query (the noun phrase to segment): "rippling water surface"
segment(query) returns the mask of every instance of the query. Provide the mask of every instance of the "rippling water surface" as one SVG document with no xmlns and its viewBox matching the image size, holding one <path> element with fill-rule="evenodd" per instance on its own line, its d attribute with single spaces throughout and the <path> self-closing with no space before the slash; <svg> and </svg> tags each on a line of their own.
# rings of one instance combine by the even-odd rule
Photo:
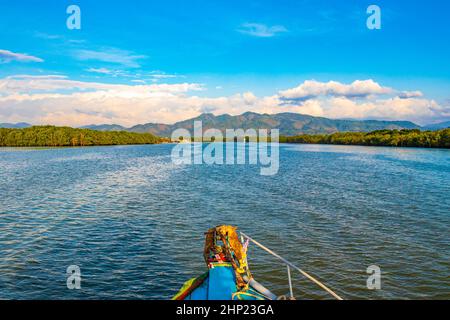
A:
<svg viewBox="0 0 450 320">
<path fill-rule="evenodd" d="M 208 228 L 220 224 L 232 224 L 320 279 L 345 298 L 450 299 L 449 231 L 450 223 L 450 150 L 437 150 L 303 145 L 282 145 L 280 149 L 280 172 L 274 176 L 260 176 L 258 166 L 244 165 L 237 166 L 173 165 L 170 158 L 171 145 L 47 149 L 0 149 L 0 299 L 7 299 L 169 299 L 188 278 L 201 274 L 205 268 L 202 258 L 203 234 Z M 255 278 L 278 294 L 288 293 L 285 267 L 251 244 L 249 251 L 250 266 Z M 294 277 L 296 298 L 312 299 L 329 297 L 296 273 Z M 382 270 L 382 288 L 376 292 L 366 289 L 366 267 L 377 264 Z M 80 265 L 82 275 L 81 290 L 69 290 L 66 286 L 66 268 L 70 265 Z"/>
</svg>

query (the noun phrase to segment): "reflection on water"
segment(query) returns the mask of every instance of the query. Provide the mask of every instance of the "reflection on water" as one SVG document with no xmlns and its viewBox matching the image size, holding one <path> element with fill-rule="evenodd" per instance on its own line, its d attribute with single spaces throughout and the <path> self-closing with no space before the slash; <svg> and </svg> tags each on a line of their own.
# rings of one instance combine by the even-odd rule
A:
<svg viewBox="0 0 450 320">
<path fill-rule="evenodd" d="M 449 277 L 450 150 L 438 150 L 300 145 L 282 145 L 280 149 L 280 172 L 274 176 L 261 176 L 257 165 L 175 166 L 170 159 L 171 145 L 140 146 L 45 149 L 0 149 L 0 298 L 29 299 L 93 298 L 142 299 L 165 299 L 171 297 L 188 278 L 202 273 L 205 267 L 202 258 L 203 233 L 212 226 L 225 223 L 237 225 L 244 231 L 317 277 L 346 298 L 450 298 Z M 250 246 L 250 266 L 256 278 L 279 295 L 288 292 L 285 267 L 256 247 Z M 294 292 L 298 298 L 329 298 L 299 275 L 294 273 Z M 382 291 L 369 291 L 366 287 L 366 268 L 373 264 L 380 266 L 382 273 Z M 82 290 L 67 290 L 65 269 L 70 265 L 80 265 L 82 275 Z"/>
</svg>

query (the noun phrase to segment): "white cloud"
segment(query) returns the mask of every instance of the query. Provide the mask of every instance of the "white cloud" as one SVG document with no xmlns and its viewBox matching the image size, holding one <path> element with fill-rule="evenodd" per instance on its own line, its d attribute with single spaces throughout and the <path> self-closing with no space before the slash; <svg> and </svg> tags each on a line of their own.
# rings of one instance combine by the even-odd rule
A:
<svg viewBox="0 0 450 320">
<path fill-rule="evenodd" d="M 284 26 L 280 25 L 268 26 L 264 24 L 258 23 L 243 23 L 237 31 L 241 32 L 241 33 L 257 37 L 272 37 L 279 33 L 287 32 L 288 31 Z"/>
<path fill-rule="evenodd" d="M 436 117 L 442 116 L 439 104 L 433 100 L 413 98 L 401 98 L 397 96 L 384 99 L 357 101 L 344 97 L 334 97 L 328 100 L 319 100 L 315 99 L 311 100 L 299 107 L 299 112 L 303 113 L 306 109 L 309 114 L 317 116 L 325 116 L 331 118 L 373 119 L 386 120 L 408 120 L 420 123 L 427 122 Z M 310 108 L 314 105 L 314 109 Z"/>
<path fill-rule="evenodd" d="M 332 118 L 410 120 L 423 124 L 450 116 L 450 106 L 445 107 L 433 100 L 426 99 L 421 96 L 410 97 L 400 96 L 404 92 L 384 87 L 371 80 L 356 81 L 351 84 L 344 84 L 336 82 L 326 83 L 307 81 L 295 88 L 283 91 L 278 94 L 260 97 L 251 92 L 247 92 L 221 97 L 211 97 L 199 96 L 195 93 L 204 89 L 204 85 L 196 83 L 159 84 L 146 85 L 140 83 L 130 85 L 80 81 L 72 80 L 60 75 L 36 76 L 21 75 L 0 79 L 0 122 L 19 122 L 24 121 L 36 124 L 48 124 L 78 126 L 90 124 L 115 123 L 130 126 L 140 123 L 153 122 L 171 123 L 199 115 L 201 112 L 224 113 L 235 115 L 248 111 L 264 113 L 294 112 Z M 286 97 L 303 98 L 298 100 L 293 99 L 286 103 Z M 354 100 L 355 95 L 360 98 Z"/>
<path fill-rule="evenodd" d="M 0 93 L 8 95 L 46 93 L 58 93 L 63 90 L 72 92 L 81 91 L 107 92 L 112 95 L 116 94 L 137 95 L 143 95 L 151 93 L 162 93 L 166 92 L 175 93 L 184 93 L 190 91 L 199 91 L 204 89 L 201 84 L 190 83 L 139 85 L 133 86 L 118 84 L 111 84 L 96 82 L 77 81 L 68 79 L 64 76 L 58 75 L 39 76 L 25 75 L 18 75 L 0 79 Z"/>
<path fill-rule="evenodd" d="M 368 80 L 357 80 L 350 84 L 344 84 L 336 81 L 322 82 L 311 80 L 303 82 L 302 84 L 294 88 L 279 92 L 279 94 L 282 99 L 296 101 L 308 100 L 322 96 L 328 96 L 357 97 L 365 97 L 375 95 L 390 94 L 394 92 L 391 88 L 383 87 L 377 83 L 370 79 Z"/>
<path fill-rule="evenodd" d="M 404 92 L 400 92 L 399 95 L 400 98 L 412 98 L 423 97 L 423 93 L 420 91 L 402 91 Z"/>
<path fill-rule="evenodd" d="M 84 71 L 86 71 L 91 73 L 95 73 L 101 75 L 115 77 L 129 78 L 133 78 L 137 76 L 136 74 L 128 72 L 129 71 L 118 69 L 112 69 L 101 67 L 103 68 L 89 68 Z"/>
<path fill-rule="evenodd" d="M 161 79 L 167 79 L 172 78 L 183 77 L 178 75 L 172 74 L 168 74 L 162 71 L 154 71 L 150 72 L 150 78 Z"/>
<path fill-rule="evenodd" d="M 44 60 L 40 58 L 30 55 L 22 53 L 18 53 L 12 52 L 8 50 L 1 50 L 0 48 L 0 63 L 8 63 L 12 61 L 27 62 L 43 62 Z"/>
<path fill-rule="evenodd" d="M 153 74 L 151 75 L 150 76 L 150 77 L 158 79 L 165 79 L 174 78 L 178 77 L 176 75 L 162 74 Z"/>
<path fill-rule="evenodd" d="M 35 32 L 35 35 L 37 38 L 49 40 L 53 40 L 62 39 L 63 37 L 61 35 L 51 34 L 40 32 Z"/>
<path fill-rule="evenodd" d="M 110 75 L 114 72 L 112 70 L 105 68 L 90 68 L 85 71 L 87 71 L 93 73 L 98 73 L 103 74 Z"/>
<path fill-rule="evenodd" d="M 155 70 L 156 71 L 151 71 L 149 75 L 146 75 L 150 78 L 149 81 L 155 82 L 155 83 L 163 80 L 179 78 L 185 78 L 185 76 L 183 75 L 173 74 L 169 74 L 163 71 Z"/>
<path fill-rule="evenodd" d="M 138 79 L 134 79 L 130 81 L 136 83 L 146 84 L 146 81 L 144 80 Z"/>
<path fill-rule="evenodd" d="M 333 118 L 395 120 L 407 120 L 422 124 L 438 119 L 443 119 L 449 116 L 450 109 L 442 106 L 434 100 L 424 99 L 422 91 L 401 91 L 382 86 L 373 80 L 357 80 L 350 84 L 345 84 L 334 81 L 326 82 L 306 81 L 294 88 L 279 92 L 279 97 L 285 105 L 298 107 L 298 112 L 318 116 Z"/>
<path fill-rule="evenodd" d="M 148 57 L 144 55 L 138 55 L 128 51 L 115 48 L 105 48 L 102 50 L 97 51 L 93 50 L 87 50 L 83 49 L 74 51 L 74 57 L 79 60 L 88 61 L 98 61 L 119 64 L 125 66 L 125 67 L 136 68 L 140 67 L 139 60 L 145 59 Z"/>
</svg>

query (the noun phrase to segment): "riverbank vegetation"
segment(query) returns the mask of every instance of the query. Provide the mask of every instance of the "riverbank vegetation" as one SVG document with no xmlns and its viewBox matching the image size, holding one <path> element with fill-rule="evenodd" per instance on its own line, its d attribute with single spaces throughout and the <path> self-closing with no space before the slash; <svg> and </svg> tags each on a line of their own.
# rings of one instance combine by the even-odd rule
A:
<svg viewBox="0 0 450 320">
<path fill-rule="evenodd" d="M 55 147 L 78 146 L 120 145 L 139 144 L 153 144 L 161 142 L 160 138 L 148 133 L 133 133 L 125 131 L 98 131 L 87 129 L 82 129 L 67 127 L 45 126 L 33 126 L 33 127 L 21 129 L 12 129 L 0 128 L 0 147 Z"/>
<path fill-rule="evenodd" d="M 161 138 L 149 133 L 136 133 L 124 131 L 100 131 L 67 127 L 45 126 L 34 126 L 28 128 L 18 129 L 0 128 L 0 147 L 57 147 L 80 146 L 113 145 L 146 144 L 153 144 L 171 141 Z M 379 146 L 406 147 L 441 148 L 450 148 L 450 128 L 437 131 L 421 131 L 417 129 L 391 130 L 379 130 L 367 133 L 365 132 L 340 132 L 331 134 L 284 136 L 280 137 L 280 143 L 325 144 L 350 145 Z"/>
<path fill-rule="evenodd" d="M 280 137 L 280 142 L 285 143 L 320 144 L 354 145 L 375 146 L 410 147 L 437 148 L 450 148 L 450 129 L 446 129 L 437 131 L 422 131 L 415 129 L 405 130 L 379 130 L 367 133 L 363 132 L 341 132 L 325 135 L 308 135 L 286 136 Z"/>
</svg>

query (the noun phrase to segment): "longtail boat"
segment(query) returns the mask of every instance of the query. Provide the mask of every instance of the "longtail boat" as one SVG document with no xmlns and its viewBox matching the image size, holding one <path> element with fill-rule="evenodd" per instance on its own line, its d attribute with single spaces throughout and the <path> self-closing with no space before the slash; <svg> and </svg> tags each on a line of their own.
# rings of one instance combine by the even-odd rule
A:
<svg viewBox="0 0 450 320">
<path fill-rule="evenodd" d="M 172 299 L 175 300 L 265 300 L 288 299 L 294 300 L 293 290 L 291 278 L 291 269 L 296 270 L 308 279 L 313 282 L 326 291 L 336 299 L 342 300 L 341 297 L 318 280 L 260 243 L 241 232 L 239 237 L 237 232 L 237 228 L 233 226 L 222 225 L 209 229 L 205 234 L 205 241 L 203 257 L 207 266 L 207 272 L 198 277 L 186 281 L 179 291 Z M 250 241 L 280 260 L 286 265 L 288 274 L 289 292 L 289 296 L 277 296 L 254 279 L 248 267 L 247 254 L 248 245 Z"/>
</svg>

